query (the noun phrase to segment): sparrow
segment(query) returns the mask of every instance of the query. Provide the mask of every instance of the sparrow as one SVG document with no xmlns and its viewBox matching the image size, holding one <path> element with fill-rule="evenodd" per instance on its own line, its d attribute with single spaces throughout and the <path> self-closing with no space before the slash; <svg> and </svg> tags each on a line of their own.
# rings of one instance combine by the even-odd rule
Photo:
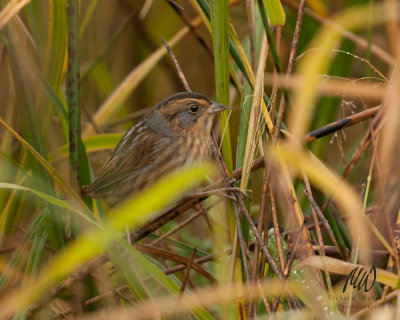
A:
<svg viewBox="0 0 400 320">
<path fill-rule="evenodd" d="M 196 92 L 181 92 L 173 95 L 163 100 L 150 109 L 148 113 L 123 136 L 111 155 L 103 166 L 92 184 L 82 187 L 82 195 L 95 198 L 101 198 L 111 207 L 115 206 L 149 186 L 166 174 L 177 168 L 196 162 L 207 161 L 212 159 L 211 138 L 211 132 L 214 114 L 229 108 L 224 105 L 213 102 L 204 95 Z"/>
</svg>

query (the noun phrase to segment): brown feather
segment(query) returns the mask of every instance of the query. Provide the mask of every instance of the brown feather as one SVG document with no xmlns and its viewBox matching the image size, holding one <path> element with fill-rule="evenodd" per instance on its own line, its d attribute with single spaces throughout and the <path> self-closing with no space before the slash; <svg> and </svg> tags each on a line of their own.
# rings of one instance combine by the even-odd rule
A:
<svg viewBox="0 0 400 320">
<path fill-rule="evenodd" d="M 211 155 L 211 138 L 210 134 L 213 115 L 207 112 L 212 102 L 202 94 L 185 92 L 176 94 L 162 101 L 158 104 L 124 135 L 112 154 L 101 169 L 93 183 L 82 188 L 82 193 L 88 197 L 102 198 L 111 206 L 116 205 L 127 197 L 135 194 L 153 183 L 168 172 L 177 168 L 196 161 L 203 161 L 209 159 Z M 193 105 L 199 107 L 195 113 L 190 110 Z"/>
</svg>

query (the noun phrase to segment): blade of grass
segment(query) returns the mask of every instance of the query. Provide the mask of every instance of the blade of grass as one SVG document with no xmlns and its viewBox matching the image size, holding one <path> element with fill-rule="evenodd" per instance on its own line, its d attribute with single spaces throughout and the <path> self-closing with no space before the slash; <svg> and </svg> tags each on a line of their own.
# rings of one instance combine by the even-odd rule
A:
<svg viewBox="0 0 400 320">
<path fill-rule="evenodd" d="M 215 81 L 217 102 L 227 105 L 230 103 L 229 98 L 229 0 L 220 0 L 218 1 L 213 1 L 211 21 L 212 21 L 212 29 L 214 54 L 215 72 Z M 228 120 L 229 111 L 226 110 L 219 114 L 220 118 L 220 123 L 222 138 L 222 155 L 229 171 L 231 173 L 233 169 L 232 152 L 230 134 L 230 128 Z"/>
<path fill-rule="evenodd" d="M 180 301 L 178 313 L 173 307 L 176 302 L 175 297 L 160 298 L 156 300 L 152 300 L 146 301 L 136 306 L 127 307 L 121 310 L 121 308 L 113 308 L 107 311 L 103 310 L 86 317 L 85 320 L 94 320 L 98 319 L 102 316 L 108 319 L 122 319 L 125 317 L 139 319 L 159 318 L 176 319 L 181 319 L 182 312 L 203 306 L 214 310 L 228 301 L 234 302 L 238 294 L 242 293 L 247 299 L 253 291 L 257 298 L 266 297 L 271 300 L 278 295 L 285 297 L 294 295 L 307 305 L 308 308 L 296 313 L 288 311 L 283 313 L 284 318 L 303 319 L 309 319 L 321 317 L 322 314 L 328 318 L 328 312 L 323 310 L 324 305 L 320 304 L 316 305 L 314 301 L 318 294 L 314 289 L 312 295 L 295 280 L 288 280 L 284 282 L 271 280 L 263 282 L 258 286 L 257 284 L 247 285 L 243 288 L 238 284 L 226 285 L 217 287 L 200 289 L 196 291 L 196 296 L 188 295 L 184 295 Z M 342 317 L 339 312 L 329 311 L 329 316 L 340 319 Z M 154 303 L 158 306 L 160 310 L 155 310 Z M 241 319 L 246 319 L 244 315 Z"/>
<path fill-rule="evenodd" d="M 111 246 L 107 253 L 111 261 L 118 272 L 118 276 L 123 278 L 136 299 L 134 299 L 139 301 L 147 299 L 151 296 L 148 289 L 142 281 L 143 277 L 138 278 L 137 274 L 138 264 L 140 268 L 141 267 L 136 260 L 134 260 L 127 256 L 127 252 L 123 252 L 115 246 Z M 136 265 L 133 268 L 133 262 Z M 121 244 L 122 240 L 118 242 Z"/>
<path fill-rule="evenodd" d="M 293 149 L 288 145 L 283 146 L 278 146 L 274 149 L 269 150 L 271 156 L 288 165 L 300 175 L 303 175 L 303 170 L 313 184 L 324 190 L 333 197 L 343 211 L 353 218 L 349 220 L 351 233 L 354 239 L 359 235 L 361 249 L 362 262 L 368 262 L 367 250 L 370 242 L 367 234 L 363 232 L 359 232 L 360 228 L 365 227 L 365 223 L 362 218 L 361 211 L 361 203 L 358 195 L 350 185 L 344 181 L 339 179 L 333 172 L 329 170 L 320 162 L 314 157 L 299 149 Z"/>
<path fill-rule="evenodd" d="M 229 21 L 229 36 L 230 34 L 229 43 L 229 50 L 232 57 L 239 68 L 247 80 L 251 85 L 254 89 L 255 83 L 255 77 L 252 70 L 251 65 L 248 60 L 244 50 L 233 26 Z M 206 21 L 205 20 L 206 25 L 209 25 L 210 13 L 210 9 L 208 3 L 204 0 L 191 0 L 191 1 L 196 9 L 201 9 L 200 13 Z M 268 126 L 269 131 L 272 132 L 273 128 L 272 122 L 269 116 L 267 108 L 267 104 L 269 104 L 269 99 L 265 94 L 263 97 L 262 109 L 265 120 Z M 233 66 L 231 69 L 234 70 Z"/>
<path fill-rule="evenodd" d="M 6 5 L 0 13 L 0 30 L 2 30 L 6 24 L 22 10 L 31 0 L 12 0 Z"/>
<path fill-rule="evenodd" d="M 77 214 L 91 224 L 99 226 L 97 222 L 90 216 L 86 214 L 82 213 L 82 211 L 76 208 L 68 202 L 57 198 L 37 190 L 20 185 L 8 183 L 0 183 L 0 189 L 5 189 L 18 190 L 27 191 L 32 193 L 49 203 L 50 203 L 58 207 L 66 209 Z"/>
<path fill-rule="evenodd" d="M 88 153 L 108 149 L 112 149 L 116 147 L 118 143 L 121 139 L 124 133 L 108 133 L 106 134 L 100 134 L 92 136 L 82 139 L 82 141 Z M 58 148 L 52 152 L 48 156 L 49 162 L 59 161 L 59 160 L 63 159 L 68 156 L 68 146 L 67 144 Z"/>
<path fill-rule="evenodd" d="M 128 201 L 120 207 L 112 210 L 108 220 L 102 227 L 86 232 L 59 254 L 54 259 L 47 267 L 43 269 L 37 280 L 28 282 L 23 286 L 23 290 L 18 291 L 10 295 L 1 302 L 0 315 L 0 319 L 4 319 L 10 316 L 16 311 L 27 306 L 41 297 L 50 286 L 54 285 L 56 281 L 64 277 L 73 272 L 83 264 L 103 251 L 119 232 L 125 230 L 126 226 L 139 226 L 169 204 L 179 199 L 187 192 L 204 179 L 205 174 L 209 173 L 209 168 L 203 165 L 196 165 L 196 166 L 181 168 L 171 173 L 154 184 L 154 186 L 146 190 L 137 197 Z M 159 195 L 154 198 L 154 194 Z"/>
<path fill-rule="evenodd" d="M 149 275 L 169 292 L 173 295 L 177 297 L 180 291 L 180 283 L 174 282 L 171 278 L 166 275 L 153 263 L 137 250 L 133 247 L 126 241 L 120 239 L 118 242 L 131 256 L 137 265 L 138 264 Z M 215 319 L 209 311 L 202 307 L 194 309 L 193 313 L 197 316 L 197 319 Z"/>
<path fill-rule="evenodd" d="M 25 6 L 24 10 L 26 17 L 27 23 L 32 34 L 32 36 L 37 46 L 37 50 L 38 55 L 37 55 L 39 59 L 44 59 L 45 55 L 46 46 L 45 44 L 47 40 L 47 31 L 46 18 L 44 17 L 44 13 L 42 9 L 42 4 L 37 1 L 32 1 Z M 43 60 L 39 61 L 43 64 Z"/>
<path fill-rule="evenodd" d="M 55 184 L 69 196 L 82 206 L 82 208 L 86 208 L 84 211 L 89 212 L 86 206 L 81 200 L 79 196 L 65 181 L 61 176 L 50 164 L 46 159 L 42 156 L 23 138 L 6 123 L 4 121 L 1 117 L 0 119 L 0 123 L 32 154 L 44 169 L 48 172 Z"/>
<path fill-rule="evenodd" d="M 280 0 L 263 0 L 265 5 L 266 10 L 269 18 L 270 23 L 274 26 L 281 25 L 281 26 L 285 24 L 285 13 L 281 4 Z"/>
<path fill-rule="evenodd" d="M 261 48 L 260 58 L 259 59 L 257 69 L 257 76 L 255 82 L 254 94 L 252 100 L 252 104 L 250 114 L 250 118 L 248 127 L 246 145 L 243 162 L 243 172 L 240 186 L 244 191 L 247 187 L 248 181 L 249 180 L 251 163 L 255 157 L 256 149 L 257 151 L 258 140 L 259 136 L 256 134 L 259 132 L 260 118 L 259 116 L 260 106 L 262 104 L 263 90 L 263 80 L 268 49 L 267 39 L 264 32 Z"/>
<path fill-rule="evenodd" d="M 35 106 L 41 98 L 40 91 L 37 85 L 37 66 L 32 54 L 34 48 L 31 47 L 30 36 L 26 31 L 26 28 L 20 19 L 13 19 L 7 24 L 6 33 L 8 40 L 7 44 L 9 52 L 9 59 L 11 68 L 14 90 L 18 93 L 16 96 L 16 107 L 17 113 L 24 116 L 17 118 L 22 130 L 23 140 L 44 159 L 42 155 L 46 155 L 46 142 L 44 136 L 41 131 L 41 119 L 37 114 Z M 39 184 L 38 188 L 54 196 L 55 194 L 54 185 L 52 179 L 29 153 L 24 165 L 25 170 L 32 170 L 33 175 L 41 177 L 40 181 L 35 182 Z M 50 239 L 53 246 L 60 247 L 65 241 L 65 236 L 56 214 L 52 214 L 49 218 L 53 219 L 54 227 L 49 231 L 51 232 Z M 50 211 L 56 210 L 50 206 Z"/>
<path fill-rule="evenodd" d="M 48 2 L 50 3 L 49 23 L 48 28 L 46 52 L 43 70 L 43 74 L 45 74 L 47 80 L 57 94 L 59 94 L 61 84 L 64 73 L 65 73 L 67 52 L 67 19 L 66 8 L 67 4 L 66 0 L 53 1 Z"/>
<path fill-rule="evenodd" d="M 98 3 L 98 0 L 91 0 L 90 3 L 82 21 L 79 30 L 79 37 L 81 40 L 83 33 L 84 33 L 89 22 Z"/>
<path fill-rule="evenodd" d="M 315 256 L 313 257 L 309 257 L 299 263 L 296 267 L 297 268 L 304 266 L 310 266 L 322 270 L 327 269 L 329 272 L 348 276 L 350 272 L 358 266 L 366 269 L 367 270 L 371 269 L 371 266 L 364 266 L 347 262 L 337 259 L 329 257 L 319 257 Z M 399 280 L 398 275 L 382 269 L 376 267 L 376 280 L 381 283 L 388 285 L 395 288 L 399 285 Z"/>
<path fill-rule="evenodd" d="M 329 25 L 324 27 L 313 40 L 309 47 L 317 47 L 325 50 L 316 50 L 315 54 L 305 56 L 298 66 L 299 74 L 305 77 L 299 87 L 295 89 L 293 103 L 296 107 L 290 114 L 288 127 L 293 135 L 298 141 L 302 141 L 303 135 L 306 131 L 313 116 L 313 110 L 317 95 L 317 91 L 320 81 L 317 75 L 327 73 L 331 56 L 323 53 L 326 50 L 334 48 L 339 42 L 342 35 L 337 29 Z M 333 20 L 334 24 L 338 25 L 345 29 L 354 29 L 372 22 L 374 25 L 395 18 L 395 12 L 398 12 L 398 3 L 385 2 L 373 4 L 374 16 L 370 18 L 369 11 L 369 6 L 355 6 L 338 14 Z M 387 13 L 394 13 L 392 16 Z"/>
<path fill-rule="evenodd" d="M 214 59 L 216 98 L 217 102 L 224 104 L 229 106 L 229 74 L 230 70 L 229 61 L 229 0 L 213 0 L 211 3 L 211 19 Z M 230 174 L 232 174 L 233 168 L 232 149 L 231 145 L 230 128 L 228 120 L 229 110 L 225 110 L 219 114 L 220 127 L 221 133 L 221 139 L 222 155 L 227 168 Z M 234 231 L 236 227 L 235 216 L 232 205 L 228 206 L 231 241 L 232 242 Z M 231 318 L 236 318 L 236 311 L 233 305 L 227 305 L 225 311 L 226 316 L 229 312 Z M 222 238 L 217 247 L 226 248 L 229 241 L 222 241 Z M 238 305 L 243 304 L 242 299 L 238 296 Z M 238 282 L 241 276 L 237 271 L 236 273 Z M 220 269 L 220 276 L 223 276 L 223 271 Z M 237 270 L 241 266 L 236 263 Z M 229 279 L 223 277 L 225 281 Z M 236 260 L 236 257 L 231 258 Z"/>
</svg>

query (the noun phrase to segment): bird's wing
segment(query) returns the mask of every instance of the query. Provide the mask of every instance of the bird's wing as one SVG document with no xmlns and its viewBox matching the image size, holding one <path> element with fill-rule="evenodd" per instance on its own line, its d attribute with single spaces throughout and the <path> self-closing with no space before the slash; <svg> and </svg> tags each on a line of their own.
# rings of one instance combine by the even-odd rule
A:
<svg viewBox="0 0 400 320">
<path fill-rule="evenodd" d="M 152 162 L 152 147 L 158 142 L 161 137 L 161 135 L 155 133 L 144 124 L 146 123 L 140 122 L 129 130 L 122 138 L 112 154 L 101 169 L 98 174 L 94 182 L 91 185 L 82 187 L 82 194 L 93 197 L 102 197 L 102 192 L 119 184 L 126 180 L 130 180 L 132 175 L 139 174 L 142 169 Z"/>
</svg>

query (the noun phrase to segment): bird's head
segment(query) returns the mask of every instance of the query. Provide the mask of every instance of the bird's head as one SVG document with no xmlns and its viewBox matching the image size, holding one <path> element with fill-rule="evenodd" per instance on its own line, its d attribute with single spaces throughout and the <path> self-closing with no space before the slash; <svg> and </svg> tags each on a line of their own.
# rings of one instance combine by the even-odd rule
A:
<svg viewBox="0 0 400 320">
<path fill-rule="evenodd" d="M 211 130 L 213 118 L 214 114 L 229 108 L 224 105 L 216 103 L 210 100 L 203 94 L 192 92 L 181 92 L 173 95 L 157 104 L 146 122 L 154 130 L 167 135 L 186 134 L 208 134 Z"/>
</svg>

